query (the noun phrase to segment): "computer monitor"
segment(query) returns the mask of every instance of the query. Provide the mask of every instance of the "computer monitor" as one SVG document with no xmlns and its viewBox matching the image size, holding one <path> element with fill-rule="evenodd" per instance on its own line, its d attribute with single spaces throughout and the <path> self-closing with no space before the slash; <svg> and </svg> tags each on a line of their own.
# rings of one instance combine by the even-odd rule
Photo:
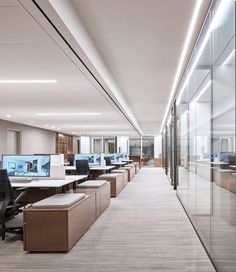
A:
<svg viewBox="0 0 236 272">
<path fill-rule="evenodd" d="M 74 157 L 75 162 L 77 160 L 88 160 L 90 166 L 91 165 L 100 165 L 101 163 L 101 154 L 99 153 L 95 153 L 93 154 L 75 154 Z"/>
<path fill-rule="evenodd" d="M 49 177 L 50 175 L 50 155 L 2 155 L 2 168 L 7 170 L 7 172 L 9 176 L 20 177 Z"/>
<path fill-rule="evenodd" d="M 128 159 L 128 153 L 122 153 L 122 158 L 124 159 Z"/>
</svg>

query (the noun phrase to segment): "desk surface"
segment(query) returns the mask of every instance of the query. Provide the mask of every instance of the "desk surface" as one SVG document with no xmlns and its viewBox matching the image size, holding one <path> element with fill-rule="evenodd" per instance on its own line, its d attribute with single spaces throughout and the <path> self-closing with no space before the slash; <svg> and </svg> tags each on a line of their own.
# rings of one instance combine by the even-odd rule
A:
<svg viewBox="0 0 236 272">
<path fill-rule="evenodd" d="M 65 170 L 76 170 L 76 166 L 65 166 Z"/>
<path fill-rule="evenodd" d="M 67 180 L 72 180 L 76 181 L 84 179 L 88 177 L 87 175 L 66 175 L 65 178 Z"/>
<path fill-rule="evenodd" d="M 30 182 L 11 182 L 12 187 L 14 188 L 18 187 L 29 188 L 59 188 L 66 185 L 74 182 L 78 180 L 86 177 L 88 176 L 80 175 L 80 179 L 78 175 L 76 178 L 65 179 L 57 180 L 49 180 L 51 179 L 45 180 L 33 180 Z"/>
<path fill-rule="evenodd" d="M 92 171 L 99 170 L 110 170 L 116 167 L 114 166 L 103 166 L 99 165 L 97 166 L 90 166 L 90 170 L 94 170 Z M 76 170 L 76 166 L 65 166 L 65 170 Z"/>
<path fill-rule="evenodd" d="M 121 161 L 125 162 L 130 163 L 134 161 L 135 160 L 133 160 L 125 159 Z"/>
<path fill-rule="evenodd" d="M 127 164 L 127 162 L 114 162 L 110 164 L 120 166 L 121 165 L 122 166 Z"/>
<path fill-rule="evenodd" d="M 96 171 L 99 170 L 110 170 L 115 168 L 115 166 L 94 166 L 89 168 L 91 169 L 90 170 Z"/>
<path fill-rule="evenodd" d="M 213 161 L 215 162 L 209 162 L 209 164 L 218 165 L 228 165 L 228 163 L 220 161 L 219 162 Z"/>
</svg>

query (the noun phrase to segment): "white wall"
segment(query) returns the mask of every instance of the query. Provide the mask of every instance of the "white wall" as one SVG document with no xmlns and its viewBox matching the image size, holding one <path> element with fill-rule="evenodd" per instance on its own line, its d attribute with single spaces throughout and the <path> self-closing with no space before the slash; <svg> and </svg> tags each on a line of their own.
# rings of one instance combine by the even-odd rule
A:
<svg viewBox="0 0 236 272">
<path fill-rule="evenodd" d="M 119 152 L 123 153 L 127 153 L 129 152 L 128 147 L 129 149 L 129 137 L 125 136 L 117 136 L 117 152 L 121 151 Z"/>
<path fill-rule="evenodd" d="M 84 153 L 85 154 L 90 153 L 91 148 L 90 147 L 90 137 L 88 136 L 81 136 L 80 139 L 80 153 Z"/>
<path fill-rule="evenodd" d="M 55 153 L 56 132 L 55 134 L 55 132 L 38 128 L 29 126 L 16 123 L 2 120 L 0 120 L 0 155 L 7 153 L 7 133 L 8 129 L 10 129 L 15 130 L 20 132 L 20 153 L 24 154 L 43 153 Z"/>
<path fill-rule="evenodd" d="M 162 148 L 162 135 L 160 134 L 156 135 L 154 137 L 154 158 L 161 158 Z"/>
</svg>

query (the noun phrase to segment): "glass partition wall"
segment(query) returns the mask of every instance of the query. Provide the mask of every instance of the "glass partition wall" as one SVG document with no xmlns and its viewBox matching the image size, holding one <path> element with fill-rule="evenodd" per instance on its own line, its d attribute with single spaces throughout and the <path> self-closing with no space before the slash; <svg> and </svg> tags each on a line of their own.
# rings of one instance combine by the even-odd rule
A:
<svg viewBox="0 0 236 272">
<path fill-rule="evenodd" d="M 177 194 L 211 258 L 218 271 L 236 272 L 236 175 L 235 152 L 235 0 L 223 0 L 221 1 L 213 1 L 201 33 L 195 46 L 190 60 L 180 85 L 176 102 L 177 106 L 177 131 L 178 155 L 176 161 L 178 165 L 178 181 Z M 167 134 L 171 133 L 167 123 Z M 168 175 L 171 167 L 168 166 L 167 173 Z M 165 141 L 169 141 L 167 136 Z"/>
</svg>

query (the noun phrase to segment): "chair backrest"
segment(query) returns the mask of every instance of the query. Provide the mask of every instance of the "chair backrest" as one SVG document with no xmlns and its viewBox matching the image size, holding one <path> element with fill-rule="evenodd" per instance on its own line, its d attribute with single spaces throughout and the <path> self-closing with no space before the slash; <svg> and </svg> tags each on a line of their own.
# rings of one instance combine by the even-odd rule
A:
<svg viewBox="0 0 236 272">
<path fill-rule="evenodd" d="M 106 162 L 106 166 L 111 166 L 111 158 L 109 156 L 105 156 L 107 157 L 104 157 L 104 159 Z"/>
<path fill-rule="evenodd" d="M 89 164 L 88 160 L 76 160 L 76 171 L 77 175 L 89 175 L 90 173 Z"/>
<path fill-rule="evenodd" d="M 10 182 L 8 177 L 7 170 L 3 169 L 0 169 L 0 221 L 2 221 L 5 216 L 5 213 L 7 208 L 10 203 L 13 203 L 13 190 Z"/>
</svg>

